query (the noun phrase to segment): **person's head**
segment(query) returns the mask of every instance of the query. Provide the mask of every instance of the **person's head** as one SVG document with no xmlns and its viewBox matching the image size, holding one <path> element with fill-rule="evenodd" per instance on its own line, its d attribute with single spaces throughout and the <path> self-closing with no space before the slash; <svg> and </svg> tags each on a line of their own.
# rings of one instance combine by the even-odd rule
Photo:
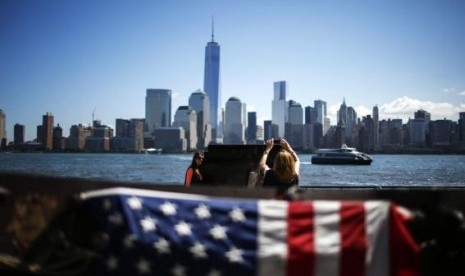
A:
<svg viewBox="0 0 465 276">
<path fill-rule="evenodd" d="M 202 164 L 204 157 L 202 153 L 198 151 L 199 152 L 195 152 L 195 154 L 193 155 L 192 164 L 191 162 L 191 167 L 198 167 Z"/>
<path fill-rule="evenodd" d="M 285 183 L 290 182 L 295 172 L 295 161 L 293 157 L 288 151 L 284 150 L 281 150 L 276 154 L 273 165 L 273 169 L 277 178 L 282 182 Z"/>
</svg>

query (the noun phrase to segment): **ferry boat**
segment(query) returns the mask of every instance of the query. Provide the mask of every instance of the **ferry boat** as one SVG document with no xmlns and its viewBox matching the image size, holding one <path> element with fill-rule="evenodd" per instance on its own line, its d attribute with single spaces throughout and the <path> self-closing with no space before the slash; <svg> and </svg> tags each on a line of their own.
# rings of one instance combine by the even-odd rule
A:
<svg viewBox="0 0 465 276">
<path fill-rule="evenodd" d="M 312 164 L 337 164 L 360 165 L 370 165 L 374 159 L 370 155 L 357 151 L 357 149 L 352 147 L 348 147 L 345 144 L 340 147 L 342 148 L 334 149 L 320 149 L 316 151 L 316 155 L 312 156 L 311 160 Z"/>
</svg>

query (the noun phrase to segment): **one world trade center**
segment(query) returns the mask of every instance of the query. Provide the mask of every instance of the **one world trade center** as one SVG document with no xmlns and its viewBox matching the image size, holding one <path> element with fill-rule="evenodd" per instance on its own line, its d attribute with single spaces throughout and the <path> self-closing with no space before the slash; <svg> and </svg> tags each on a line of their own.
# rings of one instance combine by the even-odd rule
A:
<svg viewBox="0 0 465 276">
<path fill-rule="evenodd" d="M 210 101 L 210 120 L 212 127 L 212 140 L 217 142 L 221 142 L 223 134 L 222 127 L 222 121 L 220 85 L 220 47 L 218 43 L 214 41 L 214 26 L 212 21 L 212 37 L 211 41 L 207 43 L 205 50 L 205 57 L 204 80 L 204 90 L 208 96 Z"/>
</svg>

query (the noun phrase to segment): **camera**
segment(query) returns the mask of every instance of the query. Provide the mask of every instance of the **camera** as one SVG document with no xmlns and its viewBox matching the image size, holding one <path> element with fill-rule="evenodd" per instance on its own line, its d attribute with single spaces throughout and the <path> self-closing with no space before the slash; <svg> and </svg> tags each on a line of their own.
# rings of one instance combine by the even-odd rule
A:
<svg viewBox="0 0 465 276">
<path fill-rule="evenodd" d="M 281 141 L 281 139 L 274 139 L 273 142 L 275 145 L 280 145 Z"/>
</svg>

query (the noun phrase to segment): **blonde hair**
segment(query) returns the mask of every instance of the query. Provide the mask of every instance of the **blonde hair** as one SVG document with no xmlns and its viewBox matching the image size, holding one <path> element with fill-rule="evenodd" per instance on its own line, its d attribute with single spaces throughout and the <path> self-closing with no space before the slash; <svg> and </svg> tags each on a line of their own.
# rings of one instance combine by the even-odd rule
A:
<svg viewBox="0 0 465 276">
<path fill-rule="evenodd" d="M 280 150 L 276 155 L 273 166 L 273 169 L 275 173 L 276 178 L 281 182 L 284 183 L 288 183 L 292 180 L 295 173 L 295 160 L 294 158 L 288 151 L 284 150 Z"/>
</svg>

